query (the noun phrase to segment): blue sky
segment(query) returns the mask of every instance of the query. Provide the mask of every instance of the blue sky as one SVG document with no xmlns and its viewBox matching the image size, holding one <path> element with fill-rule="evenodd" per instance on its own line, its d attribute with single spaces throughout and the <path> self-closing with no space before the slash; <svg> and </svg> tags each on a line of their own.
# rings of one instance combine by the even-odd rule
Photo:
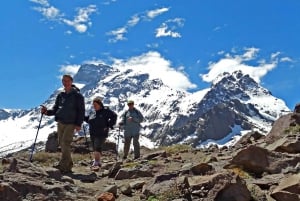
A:
<svg viewBox="0 0 300 201">
<path fill-rule="evenodd" d="M 210 85 L 218 73 L 225 71 L 242 70 L 248 73 L 264 87 L 270 90 L 273 95 L 284 100 L 289 108 L 293 109 L 295 104 L 299 102 L 300 68 L 299 64 L 300 58 L 300 11 L 300 0 L 281 1 L 262 0 L 202 0 L 191 0 L 187 1 L 177 0 L 68 0 L 9 0 L 2 3 L 0 14 L 1 27 L 0 32 L 1 40 L 0 53 L 1 57 L 0 80 L 1 91 L 0 108 L 29 109 L 37 106 L 44 102 L 54 90 L 61 86 L 60 77 L 61 73 L 75 73 L 81 63 L 105 63 L 111 65 L 139 65 L 155 63 L 155 69 L 145 65 L 145 71 L 154 71 L 165 79 L 171 73 L 175 74 L 181 79 L 165 80 L 171 85 L 180 89 L 191 91 L 200 90 Z"/>
</svg>

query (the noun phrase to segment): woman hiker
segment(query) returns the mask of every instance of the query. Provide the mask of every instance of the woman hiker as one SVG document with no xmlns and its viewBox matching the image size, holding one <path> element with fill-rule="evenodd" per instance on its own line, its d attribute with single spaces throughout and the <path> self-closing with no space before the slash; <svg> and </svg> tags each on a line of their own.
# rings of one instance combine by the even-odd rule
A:
<svg viewBox="0 0 300 201">
<path fill-rule="evenodd" d="M 104 107 L 101 98 L 96 97 L 98 98 L 93 99 L 93 106 L 94 110 L 89 115 L 85 117 L 85 121 L 89 124 L 89 129 L 94 155 L 94 159 L 91 168 L 92 170 L 97 171 L 101 166 L 101 154 L 103 147 L 103 145 L 105 141 L 108 136 L 109 128 L 113 129 L 113 127 L 116 123 L 117 118 L 117 114 L 111 110 L 107 107 Z"/>
</svg>

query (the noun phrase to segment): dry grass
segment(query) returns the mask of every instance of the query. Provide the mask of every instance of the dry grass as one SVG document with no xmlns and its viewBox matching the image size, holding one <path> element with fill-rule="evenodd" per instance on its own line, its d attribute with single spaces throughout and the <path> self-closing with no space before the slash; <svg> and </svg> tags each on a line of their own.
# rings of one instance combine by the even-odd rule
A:
<svg viewBox="0 0 300 201">
<path fill-rule="evenodd" d="M 135 162 L 128 162 L 124 163 L 123 167 L 126 168 L 133 168 L 139 165 L 141 163 Z"/>
<path fill-rule="evenodd" d="M 234 168 L 232 168 L 231 171 L 240 177 L 244 179 L 249 179 L 253 177 L 248 173 L 240 168 L 236 167 Z"/>
<path fill-rule="evenodd" d="M 161 148 L 166 151 L 168 154 L 172 154 L 188 151 L 192 149 L 193 148 L 189 145 L 177 144 L 175 145 L 164 147 Z"/>
<path fill-rule="evenodd" d="M 40 164 L 43 166 L 52 166 L 54 163 L 59 161 L 60 160 L 61 152 L 51 153 L 43 151 L 39 151 L 39 152 L 33 154 L 32 161 Z M 72 158 L 74 163 L 78 163 L 80 161 L 86 160 L 90 158 L 89 154 L 82 154 L 72 153 Z M 21 152 L 16 154 L 16 157 L 22 158 L 26 160 L 30 159 L 29 158 L 29 154 L 25 152 Z"/>
</svg>

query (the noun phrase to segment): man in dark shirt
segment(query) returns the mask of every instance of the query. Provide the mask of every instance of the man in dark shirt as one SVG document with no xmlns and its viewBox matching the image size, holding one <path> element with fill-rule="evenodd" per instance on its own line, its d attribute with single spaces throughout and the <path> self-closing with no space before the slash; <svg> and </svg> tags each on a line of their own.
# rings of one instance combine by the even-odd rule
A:
<svg viewBox="0 0 300 201">
<path fill-rule="evenodd" d="M 74 132 L 77 132 L 81 130 L 81 125 L 84 119 L 85 111 L 84 97 L 80 94 L 78 89 L 73 84 L 73 80 L 72 76 L 68 75 L 63 75 L 62 82 L 64 87 L 64 91 L 58 94 L 55 101 L 53 108 L 49 110 L 45 107 L 41 107 L 41 112 L 46 115 L 50 116 L 54 115 L 57 122 L 58 141 L 61 148 L 61 158 L 59 162 L 55 167 L 59 169 L 63 173 L 72 172 L 73 163 L 71 155 L 71 143 L 73 139 Z"/>
</svg>

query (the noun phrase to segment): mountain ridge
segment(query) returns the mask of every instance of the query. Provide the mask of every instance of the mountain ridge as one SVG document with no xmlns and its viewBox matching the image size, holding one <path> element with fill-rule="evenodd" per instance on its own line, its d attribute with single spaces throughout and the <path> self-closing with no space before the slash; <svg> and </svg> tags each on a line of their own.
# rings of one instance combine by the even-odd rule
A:
<svg viewBox="0 0 300 201">
<path fill-rule="evenodd" d="M 176 143 L 191 143 L 195 146 L 198 146 L 205 141 L 210 139 L 215 140 L 219 140 L 224 138 L 232 132 L 233 128 L 240 127 L 240 131 L 247 130 L 259 130 L 265 134 L 271 129 L 271 124 L 283 114 L 289 110 L 284 101 L 272 96 L 271 92 L 261 86 L 248 75 L 244 75 L 241 71 L 237 71 L 230 74 L 226 72 L 218 77 L 219 82 L 213 82 L 209 88 L 203 89 L 193 93 L 172 88 L 159 79 L 152 76 L 147 72 L 128 67 L 119 68 L 101 64 L 97 65 L 93 64 L 85 64 L 80 67 L 78 71 L 74 76 L 75 84 L 80 88 L 81 92 L 85 98 L 86 108 L 87 111 L 91 110 L 92 100 L 94 97 L 99 96 L 103 98 L 104 105 L 108 106 L 120 116 L 126 108 L 126 100 L 131 99 L 135 100 L 137 109 L 138 107 L 146 118 L 142 125 L 144 129 L 141 131 L 144 136 L 152 140 L 153 144 L 162 145 L 170 145 Z M 15 123 L 19 129 L 17 132 L 25 133 L 24 129 L 28 129 L 27 133 L 33 133 L 37 126 L 33 125 L 40 119 L 39 107 L 32 109 L 15 113 L 11 113 L 8 111 L 0 113 L 0 129 L 6 127 L 4 137 L 9 135 L 9 132 L 15 132 L 9 126 Z M 55 130 L 55 125 L 54 118 L 50 117 L 44 117 L 41 125 L 42 139 L 46 139 L 47 135 Z M 62 88 L 59 88 L 53 92 L 43 104 L 48 107 L 52 107 L 56 97 Z M 114 136 L 118 133 L 114 129 L 111 134 Z M 241 132 L 236 134 L 241 136 Z"/>
</svg>

